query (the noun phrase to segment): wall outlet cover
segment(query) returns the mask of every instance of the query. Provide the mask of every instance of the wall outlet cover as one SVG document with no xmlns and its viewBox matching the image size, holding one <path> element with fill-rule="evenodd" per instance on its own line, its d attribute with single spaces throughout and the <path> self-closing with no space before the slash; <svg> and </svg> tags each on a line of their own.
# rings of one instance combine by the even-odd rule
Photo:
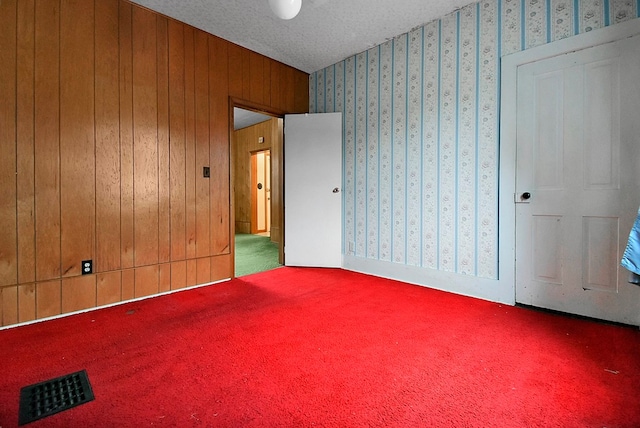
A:
<svg viewBox="0 0 640 428">
<path fill-rule="evenodd" d="M 92 274 L 93 272 L 92 260 L 86 260 L 82 261 L 82 275 Z"/>
</svg>

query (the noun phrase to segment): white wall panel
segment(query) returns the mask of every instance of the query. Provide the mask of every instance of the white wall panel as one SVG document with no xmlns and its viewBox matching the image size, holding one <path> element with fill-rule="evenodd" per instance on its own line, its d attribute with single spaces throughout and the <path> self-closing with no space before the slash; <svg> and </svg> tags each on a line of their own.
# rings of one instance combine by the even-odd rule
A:
<svg viewBox="0 0 640 428">
<path fill-rule="evenodd" d="M 407 148 L 407 70 L 408 38 L 406 34 L 393 40 L 392 107 L 392 170 L 392 261 L 405 264 L 406 260 L 406 220 L 407 178 L 406 174 Z"/>
<path fill-rule="evenodd" d="M 478 162 L 478 199 L 477 210 L 478 214 L 477 253 L 477 275 L 486 278 L 497 278 L 498 266 L 497 254 L 498 248 L 498 213 L 497 206 L 499 170 L 498 156 L 499 152 L 498 142 L 499 128 L 499 65 L 501 53 L 500 12 L 501 4 L 494 1 L 484 1 L 480 5 L 479 53 L 480 57 L 478 73 L 479 107 Z"/>
<path fill-rule="evenodd" d="M 605 21 L 605 11 L 608 18 L 609 13 L 604 6 L 605 0 L 592 0 L 590 1 L 582 1 L 578 2 L 579 16 L 578 20 L 579 24 L 578 33 L 586 32 L 606 26 Z"/>
<path fill-rule="evenodd" d="M 457 249 L 456 272 L 469 275 L 476 275 L 476 233 L 477 169 L 477 102 L 478 98 L 476 82 L 477 76 L 478 46 L 478 5 L 475 4 L 462 9 L 460 14 L 459 67 L 457 110 L 458 110 L 457 139 L 457 207 L 456 211 L 457 235 Z"/>
<path fill-rule="evenodd" d="M 422 140 L 423 154 L 422 177 L 422 205 L 423 209 L 422 220 L 422 266 L 431 269 L 437 269 L 438 249 L 437 241 L 438 229 L 438 219 L 439 199 L 437 191 L 438 177 L 438 142 L 437 138 L 439 129 L 438 116 L 439 94 L 439 76 L 440 72 L 439 61 L 440 31 L 440 22 L 437 21 L 424 26 L 423 105 L 423 116 L 422 123 L 423 127 Z"/>
<path fill-rule="evenodd" d="M 379 233 L 379 260 L 391 261 L 392 253 L 392 181 L 392 90 L 393 42 L 389 41 L 381 45 L 380 54 L 381 72 L 380 77 L 380 133 L 379 148 L 380 152 L 379 165 L 380 170 L 379 191 L 378 195 L 380 210 Z"/>
<path fill-rule="evenodd" d="M 552 37 L 552 41 L 558 40 L 575 35 L 574 22 L 574 11 L 572 7 L 572 0 L 551 0 L 550 21 L 550 30 Z"/>
<path fill-rule="evenodd" d="M 406 264 L 414 266 L 420 266 L 422 258 L 422 226 L 422 146 L 421 142 L 423 109 L 422 108 L 422 84 L 423 62 L 422 57 L 424 28 L 418 28 L 409 33 L 408 71 L 407 94 L 407 186 L 406 245 L 407 249 Z"/>
<path fill-rule="evenodd" d="M 380 47 L 367 51 L 368 70 L 367 85 L 367 140 L 366 144 L 367 160 L 367 212 L 366 225 L 367 237 L 365 258 L 377 259 L 379 255 L 379 207 L 380 155 L 379 143 L 380 127 L 380 91 Z"/>
<path fill-rule="evenodd" d="M 344 73 L 344 89 L 345 93 L 344 104 L 344 137 L 343 141 L 344 147 L 344 188 L 343 192 L 344 202 L 344 238 L 347 250 L 354 245 L 356 232 L 355 204 L 356 182 L 356 160 L 355 156 L 356 150 L 356 143 L 355 139 L 356 127 L 356 81 L 356 68 L 357 56 L 348 58 L 345 62 Z"/>
<path fill-rule="evenodd" d="M 366 242 L 367 192 L 367 158 L 366 154 L 367 140 L 367 116 L 366 112 L 367 82 L 367 57 L 366 52 L 359 54 L 356 58 L 355 95 L 356 100 L 355 123 L 355 186 L 354 190 L 355 198 L 354 215 L 355 229 L 354 234 L 356 255 L 365 255 Z"/>
<path fill-rule="evenodd" d="M 525 44 L 526 48 L 529 48 L 542 45 L 550 41 L 548 21 L 549 11 L 547 8 L 547 2 L 542 0 L 527 0 L 525 6 L 524 12 L 525 20 Z"/>
</svg>

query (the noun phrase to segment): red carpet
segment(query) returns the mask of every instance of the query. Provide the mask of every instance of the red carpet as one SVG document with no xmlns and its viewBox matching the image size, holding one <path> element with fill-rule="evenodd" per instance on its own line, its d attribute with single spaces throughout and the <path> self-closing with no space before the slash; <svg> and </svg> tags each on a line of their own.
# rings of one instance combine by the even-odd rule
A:
<svg viewBox="0 0 640 428">
<path fill-rule="evenodd" d="M 46 322 L 0 331 L 0 428 L 17 426 L 19 388 L 86 368 L 96 400 L 27 425 L 31 427 L 139 427 L 143 426 L 276 427 L 640 427 L 640 332 L 636 329 L 613 326 L 497 304 L 339 270 L 284 268 L 220 284 Z"/>
</svg>

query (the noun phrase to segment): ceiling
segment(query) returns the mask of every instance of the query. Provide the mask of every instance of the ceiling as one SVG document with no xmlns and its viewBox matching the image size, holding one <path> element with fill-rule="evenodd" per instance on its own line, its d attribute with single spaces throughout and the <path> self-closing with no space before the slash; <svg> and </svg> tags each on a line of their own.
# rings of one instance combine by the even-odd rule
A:
<svg viewBox="0 0 640 428">
<path fill-rule="evenodd" d="M 242 129 L 271 119 L 271 116 L 256 112 L 234 107 L 234 130 Z"/>
<path fill-rule="evenodd" d="M 131 0 L 134 2 L 261 54 L 308 73 L 317 71 L 384 42 L 443 16 L 463 6 L 477 2 L 473 0 L 302 0 L 302 8 L 298 16 L 288 21 L 281 20 L 272 13 L 267 0 Z"/>
</svg>

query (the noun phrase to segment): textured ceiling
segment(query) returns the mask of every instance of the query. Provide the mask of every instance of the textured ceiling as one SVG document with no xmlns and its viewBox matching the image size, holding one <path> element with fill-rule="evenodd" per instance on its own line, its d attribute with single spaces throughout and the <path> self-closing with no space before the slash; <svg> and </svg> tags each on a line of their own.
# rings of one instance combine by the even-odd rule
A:
<svg viewBox="0 0 640 428">
<path fill-rule="evenodd" d="M 407 32 L 475 1 L 471 0 L 302 0 L 302 8 L 298 16 L 286 22 L 274 16 L 266 0 L 132 0 L 137 3 L 232 42 L 306 72 L 312 73 L 384 42 L 389 39 Z"/>
<path fill-rule="evenodd" d="M 268 120 L 272 117 L 270 116 L 260 113 L 242 109 L 240 108 L 234 107 L 234 130 L 239 130 Z"/>
</svg>

